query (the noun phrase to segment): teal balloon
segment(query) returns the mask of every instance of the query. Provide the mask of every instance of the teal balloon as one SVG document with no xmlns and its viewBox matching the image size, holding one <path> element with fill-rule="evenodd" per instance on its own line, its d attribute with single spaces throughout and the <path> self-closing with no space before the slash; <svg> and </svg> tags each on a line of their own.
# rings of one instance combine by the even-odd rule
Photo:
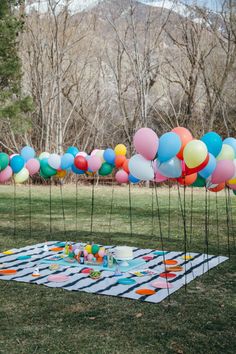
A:
<svg viewBox="0 0 236 354">
<path fill-rule="evenodd" d="M 233 190 L 234 195 L 236 195 L 236 190 Z"/>
<path fill-rule="evenodd" d="M 103 163 L 101 167 L 98 172 L 99 172 L 99 175 L 104 176 L 111 174 L 113 169 L 113 166 L 106 162 L 104 163 Z"/>
<path fill-rule="evenodd" d="M 44 159 L 40 161 L 40 171 L 44 177 L 44 178 L 46 177 L 50 177 L 54 175 L 56 175 L 57 171 L 50 166 L 48 164 L 48 159 Z"/>
<path fill-rule="evenodd" d="M 214 157 L 218 156 L 222 148 L 222 138 L 217 133 L 213 132 L 209 132 L 204 135 L 203 136 L 200 140 L 204 142 L 207 147 L 209 153 L 211 153 Z"/>
<path fill-rule="evenodd" d="M 162 135 L 159 140 L 158 155 L 158 159 L 161 163 L 169 160 L 175 156 L 177 155 L 181 148 L 182 143 L 180 138 L 176 133 L 172 132 L 169 132 Z"/>
<path fill-rule="evenodd" d="M 14 173 L 16 173 L 20 172 L 23 168 L 25 164 L 25 161 L 23 157 L 19 155 L 17 155 L 13 157 L 12 158 L 10 161 L 10 165 Z"/>
<path fill-rule="evenodd" d="M 196 181 L 190 186 L 197 187 L 205 187 L 206 185 L 206 180 L 198 174 Z"/>
<path fill-rule="evenodd" d="M 9 157 L 6 153 L 2 152 L 0 154 L 0 171 L 4 170 L 8 165 L 9 163 Z"/>
</svg>

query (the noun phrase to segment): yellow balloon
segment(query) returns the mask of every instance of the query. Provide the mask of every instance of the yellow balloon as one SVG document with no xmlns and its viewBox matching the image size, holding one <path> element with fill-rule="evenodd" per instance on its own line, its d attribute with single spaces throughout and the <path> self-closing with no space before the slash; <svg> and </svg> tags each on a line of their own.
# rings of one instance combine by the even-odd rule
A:
<svg viewBox="0 0 236 354">
<path fill-rule="evenodd" d="M 92 252 L 92 246 L 90 245 L 86 245 L 85 248 L 85 249 L 90 255 Z"/>
<path fill-rule="evenodd" d="M 188 168 L 194 168 L 200 165 L 206 160 L 208 153 L 207 147 L 204 142 L 194 139 L 189 142 L 185 147 L 183 153 L 184 160 Z"/>
<path fill-rule="evenodd" d="M 220 160 L 234 160 L 235 154 L 234 150 L 230 145 L 224 144 L 223 143 L 222 148 L 220 154 L 218 155 L 216 159 L 219 161 Z"/>
<path fill-rule="evenodd" d="M 25 168 L 24 167 L 21 171 L 14 175 L 15 184 L 16 183 L 22 183 L 26 181 L 29 177 L 29 171 Z"/>
<path fill-rule="evenodd" d="M 230 184 L 236 184 L 236 178 L 230 180 L 228 180 L 227 183 Z"/>
<path fill-rule="evenodd" d="M 59 170 L 58 172 L 57 170 L 56 177 L 60 178 L 64 178 L 66 175 L 66 170 Z"/>
<path fill-rule="evenodd" d="M 124 146 L 126 145 L 121 144 L 117 144 L 114 150 L 114 151 L 116 155 L 121 155 L 125 156 L 127 151 L 126 147 Z"/>
</svg>

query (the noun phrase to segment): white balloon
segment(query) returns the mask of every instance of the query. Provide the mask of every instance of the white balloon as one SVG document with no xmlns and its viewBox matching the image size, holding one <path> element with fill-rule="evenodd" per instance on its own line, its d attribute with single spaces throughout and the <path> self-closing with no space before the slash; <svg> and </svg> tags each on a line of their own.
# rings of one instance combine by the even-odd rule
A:
<svg viewBox="0 0 236 354">
<path fill-rule="evenodd" d="M 140 154 L 136 154 L 130 159 L 128 164 L 131 175 L 141 180 L 147 181 L 155 179 L 154 178 L 154 170 L 151 161 L 146 159 L 141 155 Z"/>
<path fill-rule="evenodd" d="M 50 155 L 48 159 L 48 165 L 53 168 L 55 169 L 59 169 L 61 165 L 61 157 L 57 154 L 54 153 Z"/>
</svg>

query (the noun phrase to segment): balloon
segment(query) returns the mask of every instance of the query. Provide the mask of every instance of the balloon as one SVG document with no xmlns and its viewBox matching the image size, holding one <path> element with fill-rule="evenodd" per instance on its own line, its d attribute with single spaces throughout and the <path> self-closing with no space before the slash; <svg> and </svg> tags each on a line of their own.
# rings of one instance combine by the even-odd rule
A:
<svg viewBox="0 0 236 354">
<path fill-rule="evenodd" d="M 74 160 L 74 164 L 76 168 L 81 170 L 86 171 L 88 168 L 88 163 L 84 156 L 79 156 L 77 155 Z"/>
<path fill-rule="evenodd" d="M 77 147 L 71 146 L 66 150 L 66 153 L 72 154 L 74 157 L 79 153 L 79 149 Z"/>
<path fill-rule="evenodd" d="M 65 171 L 67 170 L 63 170 L 61 169 L 57 171 L 56 176 L 57 177 L 61 179 L 65 177 L 67 172 Z"/>
<path fill-rule="evenodd" d="M 142 155 L 145 159 L 149 160 L 153 160 L 155 157 L 157 153 L 159 140 L 157 135 L 156 134 L 152 129 L 148 128 L 140 128 L 135 134 L 133 140 L 134 145 L 137 152 L 137 153 Z"/>
<path fill-rule="evenodd" d="M 196 180 L 195 181 L 192 185 L 194 187 L 204 187 L 206 186 L 206 182 L 204 178 L 203 178 L 199 175 L 198 175 Z"/>
<path fill-rule="evenodd" d="M 25 162 L 26 162 L 31 159 L 35 157 L 36 154 L 34 149 L 33 148 L 29 146 L 24 146 L 26 147 L 23 147 L 20 154 L 23 158 Z"/>
<path fill-rule="evenodd" d="M 90 155 L 92 156 L 96 155 L 96 153 L 100 150 L 98 149 L 94 149 L 91 153 Z"/>
<path fill-rule="evenodd" d="M 56 175 L 57 171 L 50 166 L 49 167 L 48 160 L 46 159 L 42 159 L 44 160 L 40 160 L 40 172 L 43 176 L 45 178 L 52 177 L 50 176 Z"/>
<path fill-rule="evenodd" d="M 129 182 L 133 183 L 133 184 L 141 182 L 140 181 L 140 180 L 132 175 L 130 173 L 128 176 Z"/>
<path fill-rule="evenodd" d="M 127 151 L 126 147 L 124 147 L 126 146 L 122 144 L 118 144 L 118 146 L 117 144 L 114 150 L 116 156 L 121 155 L 125 156 Z"/>
<path fill-rule="evenodd" d="M 181 160 L 176 157 L 173 157 L 173 158 L 166 162 L 160 164 L 160 163 L 157 159 L 157 166 L 159 171 L 163 176 L 171 178 L 177 178 L 181 176 L 182 174 L 182 167 Z"/>
<path fill-rule="evenodd" d="M 176 133 L 180 138 L 182 143 L 181 148 L 177 156 L 179 159 L 183 160 L 183 151 L 186 145 L 193 139 L 192 135 L 189 130 L 183 127 L 177 127 L 173 129 L 172 128 L 172 132 Z"/>
<path fill-rule="evenodd" d="M 200 165 L 204 162 L 208 155 L 207 147 L 206 147 L 205 143 L 199 140 L 194 139 L 189 142 L 185 147 L 183 153 L 184 160 L 188 168 L 194 168 Z"/>
<path fill-rule="evenodd" d="M 9 180 L 12 176 L 13 172 L 11 167 L 9 166 L 8 165 L 5 169 L 0 172 L 0 183 L 3 183 Z"/>
<path fill-rule="evenodd" d="M 128 163 L 129 165 L 129 159 L 126 159 L 122 166 L 122 169 L 129 174 L 130 171 L 129 170 Z"/>
<path fill-rule="evenodd" d="M 57 170 L 58 169 L 61 167 L 61 158 L 58 154 L 54 153 L 50 155 L 48 159 L 48 165 L 53 168 Z"/>
<path fill-rule="evenodd" d="M 32 158 L 33 159 L 29 159 L 26 163 L 26 166 L 25 166 L 28 170 L 29 171 L 29 175 L 32 176 L 38 172 L 40 168 L 40 163 L 38 159 Z"/>
<path fill-rule="evenodd" d="M 115 166 L 118 168 L 122 168 L 122 167 L 126 160 L 126 157 L 123 155 L 117 155 L 115 159 Z"/>
<path fill-rule="evenodd" d="M 99 170 L 102 164 L 102 162 L 99 156 L 94 155 L 93 157 L 92 155 L 88 161 L 88 169 L 93 172 L 95 172 Z"/>
<path fill-rule="evenodd" d="M 10 165 L 14 173 L 16 173 L 20 172 L 23 168 L 25 164 L 25 161 L 22 156 L 18 155 L 14 156 L 10 161 Z"/>
<path fill-rule="evenodd" d="M 84 171 L 79 169 L 73 164 L 71 167 L 72 172 L 76 174 L 83 174 L 86 172 Z"/>
<path fill-rule="evenodd" d="M 88 253 L 88 254 L 92 253 L 92 246 L 89 244 L 88 243 L 85 247 L 85 249 Z"/>
<path fill-rule="evenodd" d="M 231 146 L 234 150 L 235 156 L 236 158 L 236 139 L 231 137 L 227 138 L 223 141 L 223 145 L 224 144 Z"/>
<path fill-rule="evenodd" d="M 75 155 L 78 156 L 82 156 L 86 158 L 88 155 L 86 152 L 82 151 L 80 152 L 79 152 Z"/>
<path fill-rule="evenodd" d="M 232 160 L 222 160 L 218 161 L 215 169 L 211 177 L 211 182 L 214 184 L 219 184 L 224 182 L 228 180 L 233 177 L 235 172 L 235 168 L 234 164 Z"/>
<path fill-rule="evenodd" d="M 73 165 L 74 161 L 74 156 L 70 153 L 65 153 L 61 158 L 61 166 L 60 166 L 62 170 L 65 170 L 69 168 Z"/>
<path fill-rule="evenodd" d="M 21 172 L 16 173 L 14 176 L 15 183 L 22 183 L 26 181 L 29 177 L 29 172 L 24 166 L 24 168 L 19 171 Z"/>
<path fill-rule="evenodd" d="M 96 244 L 93 244 L 91 248 L 91 251 L 94 256 L 97 252 L 98 253 L 100 247 Z"/>
<path fill-rule="evenodd" d="M 0 154 L 0 171 L 4 170 L 8 165 L 9 163 L 9 157 L 6 153 L 2 152 Z"/>
<path fill-rule="evenodd" d="M 104 150 L 99 150 L 96 152 L 96 156 L 100 157 L 102 163 L 105 162 L 103 155 L 104 155 Z"/>
<path fill-rule="evenodd" d="M 121 184 L 123 183 L 127 183 L 129 181 L 128 174 L 128 173 L 123 170 L 119 170 L 115 175 L 115 178 L 117 182 Z"/>
<path fill-rule="evenodd" d="M 236 190 L 233 190 L 234 195 L 236 195 Z"/>
<path fill-rule="evenodd" d="M 178 183 L 186 186 L 192 185 L 197 179 L 197 173 L 193 173 L 195 174 L 188 175 L 183 177 L 181 177 L 177 179 Z"/>
<path fill-rule="evenodd" d="M 105 248 L 100 248 L 98 252 L 99 257 L 102 257 L 100 258 L 104 257 L 105 253 Z"/>
<path fill-rule="evenodd" d="M 173 157 L 180 151 L 182 143 L 180 138 L 176 133 L 172 132 L 169 132 L 162 135 L 159 140 L 158 157 L 158 159 L 161 163 L 169 160 Z"/>
<path fill-rule="evenodd" d="M 39 156 L 39 160 L 48 159 L 50 155 L 50 153 L 46 152 L 42 152 Z"/>
<path fill-rule="evenodd" d="M 112 165 L 114 165 L 116 155 L 113 149 L 109 148 L 107 148 L 104 152 L 103 157 L 106 162 Z"/>
<path fill-rule="evenodd" d="M 155 182 L 163 182 L 167 180 L 169 178 L 160 174 L 162 173 L 160 173 L 157 169 L 157 172 L 155 174 Z"/>
<path fill-rule="evenodd" d="M 199 171 L 199 175 L 204 178 L 206 179 L 207 178 L 212 174 L 216 167 L 217 162 L 215 157 L 210 153 L 209 154 L 209 160 L 207 164 L 203 169 Z"/>
<path fill-rule="evenodd" d="M 109 164 L 106 162 L 104 162 L 99 170 L 99 175 L 104 176 L 111 174 L 113 169 L 113 166 Z"/>
<path fill-rule="evenodd" d="M 225 187 L 225 183 L 220 183 L 220 184 L 213 188 L 209 188 L 209 191 L 214 192 L 218 192 L 224 189 Z"/>
<path fill-rule="evenodd" d="M 229 188 L 235 191 L 236 189 L 236 184 L 228 184 Z"/>
<path fill-rule="evenodd" d="M 149 180 L 153 180 L 154 176 L 154 172 L 151 161 L 150 161 L 146 159 L 141 155 L 139 154 L 135 154 L 137 155 L 132 156 L 130 160 L 128 165 L 130 172 L 135 178 L 148 181 Z"/>
<path fill-rule="evenodd" d="M 208 153 L 206 158 L 201 164 L 194 168 L 188 168 L 188 165 L 187 167 L 184 161 L 181 162 L 183 163 L 182 167 L 183 171 L 183 175 L 189 175 L 200 171 L 206 167 L 209 161 L 209 155 Z"/>
<path fill-rule="evenodd" d="M 223 160 L 234 160 L 235 156 L 234 150 L 230 145 L 224 144 L 222 145 L 222 149 L 220 153 L 217 157 L 217 159 L 218 161 Z"/>
<path fill-rule="evenodd" d="M 199 140 L 203 141 L 206 145 L 209 153 L 210 153 L 215 157 L 219 154 L 222 148 L 222 138 L 217 133 L 213 132 L 208 132 Z"/>
</svg>

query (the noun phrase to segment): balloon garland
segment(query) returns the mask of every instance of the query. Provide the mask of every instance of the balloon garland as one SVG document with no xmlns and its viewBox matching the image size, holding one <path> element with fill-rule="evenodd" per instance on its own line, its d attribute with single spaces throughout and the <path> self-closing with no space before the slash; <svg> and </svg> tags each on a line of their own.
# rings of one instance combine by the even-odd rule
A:
<svg viewBox="0 0 236 354">
<path fill-rule="evenodd" d="M 176 127 L 170 132 L 165 133 L 159 138 L 151 128 L 141 128 L 134 135 L 133 142 L 136 153 L 129 160 L 126 156 L 127 150 L 124 144 L 117 144 L 114 149 L 110 148 L 103 150 L 95 149 L 89 154 L 73 146 L 69 147 L 63 155 L 46 152 L 41 152 L 37 158 L 34 148 L 27 146 L 23 147 L 19 154 L 8 155 L 4 152 L 0 152 L 0 183 L 8 182 L 12 177 L 16 184 L 26 182 L 31 177 L 39 173 L 42 178 L 47 179 L 53 178 L 64 179 L 68 173 L 90 176 L 107 176 L 112 174 L 116 168 L 115 179 L 118 184 L 130 183 L 134 184 L 144 181 L 152 181 L 159 183 L 169 180 L 174 181 L 184 186 L 206 187 L 210 192 L 217 192 L 227 187 L 236 192 L 236 138 L 230 137 L 224 140 L 215 132 L 208 132 L 199 139 L 194 139 L 190 131 L 183 127 Z"/>
</svg>

